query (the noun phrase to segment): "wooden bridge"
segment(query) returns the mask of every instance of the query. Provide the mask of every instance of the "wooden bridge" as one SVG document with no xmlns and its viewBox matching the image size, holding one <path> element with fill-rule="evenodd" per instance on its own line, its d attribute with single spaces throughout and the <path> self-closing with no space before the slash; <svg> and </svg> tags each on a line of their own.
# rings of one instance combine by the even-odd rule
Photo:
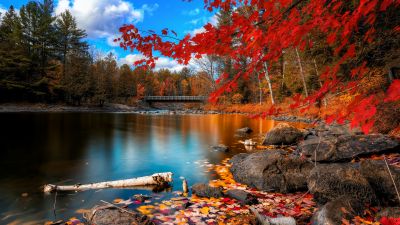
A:
<svg viewBox="0 0 400 225">
<path fill-rule="evenodd" d="M 204 96 L 145 96 L 143 100 L 149 103 L 154 102 L 203 102 L 207 101 L 208 97 Z"/>
</svg>

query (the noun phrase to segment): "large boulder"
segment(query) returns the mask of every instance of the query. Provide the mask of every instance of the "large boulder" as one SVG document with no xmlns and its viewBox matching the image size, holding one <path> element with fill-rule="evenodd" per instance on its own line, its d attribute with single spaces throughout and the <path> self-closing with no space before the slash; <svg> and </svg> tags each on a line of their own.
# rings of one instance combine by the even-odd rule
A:
<svg viewBox="0 0 400 225">
<path fill-rule="evenodd" d="M 335 200 L 343 196 L 350 195 L 359 202 L 368 203 L 375 203 L 376 201 L 375 193 L 368 181 L 361 173 L 356 164 L 344 163 L 346 164 L 325 164 L 317 165 L 311 172 L 307 181 L 309 190 L 313 194 L 316 201 L 321 204 L 325 204 L 326 202 Z"/>
<path fill-rule="evenodd" d="M 301 130 L 289 125 L 289 124 L 285 123 L 281 123 L 269 131 L 266 135 L 264 140 L 263 145 L 289 145 L 297 143 L 300 140 L 304 137 L 304 133 Z"/>
<path fill-rule="evenodd" d="M 303 159 L 292 156 L 285 156 L 283 151 L 263 151 L 251 154 L 240 154 L 233 157 L 230 162 L 232 163 L 231 171 L 236 181 L 264 191 L 276 191 L 284 193 L 306 190 L 307 186 L 306 180 L 313 166 L 313 164 Z"/>
<path fill-rule="evenodd" d="M 399 141 L 385 135 L 377 134 L 371 135 L 361 135 L 321 136 L 307 139 L 301 142 L 298 147 L 298 150 L 302 155 L 318 162 L 329 162 L 350 161 L 356 157 L 372 155 L 373 154 L 395 151 L 396 149 L 400 149 L 400 145 Z"/>
<path fill-rule="evenodd" d="M 311 220 L 311 225 L 339 225 L 343 224 L 343 219 L 350 221 L 357 215 L 362 215 L 364 207 L 358 200 L 353 199 L 349 196 L 345 196 L 329 202 L 324 205 L 317 210 L 314 214 Z"/>
<path fill-rule="evenodd" d="M 115 207 L 111 206 L 107 206 L 103 205 L 104 206 L 96 206 L 84 215 L 84 216 L 89 224 L 104 225 L 154 225 L 150 218 L 146 216 L 136 212 L 132 211 L 121 210 Z"/>
<path fill-rule="evenodd" d="M 207 184 L 204 184 L 200 183 L 198 184 L 194 184 L 192 187 L 192 193 L 199 197 L 203 197 L 212 198 L 210 197 L 219 198 L 224 196 L 224 195 L 222 191 L 222 188 L 214 187 L 212 187 Z"/>
<path fill-rule="evenodd" d="M 395 205 L 399 204 L 399 201 L 394 183 L 400 186 L 400 169 L 393 166 L 389 166 L 390 170 L 390 174 L 387 167 L 384 161 L 367 160 L 361 162 L 360 170 L 362 174 L 367 180 L 371 186 L 375 193 L 375 194 L 380 202 L 380 205 L 386 206 Z"/>
</svg>

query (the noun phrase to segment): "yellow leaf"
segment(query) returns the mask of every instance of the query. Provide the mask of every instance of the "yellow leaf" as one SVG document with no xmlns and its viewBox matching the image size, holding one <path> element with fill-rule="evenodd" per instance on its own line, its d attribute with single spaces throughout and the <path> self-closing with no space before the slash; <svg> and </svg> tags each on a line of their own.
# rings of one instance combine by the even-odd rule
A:
<svg viewBox="0 0 400 225">
<path fill-rule="evenodd" d="M 208 215 L 209 213 L 209 209 L 210 211 L 209 207 L 204 207 L 202 208 L 201 208 L 200 212 L 203 214 Z"/>
<path fill-rule="evenodd" d="M 163 210 L 168 209 L 168 206 L 164 204 L 160 204 L 159 206 L 160 210 Z"/>
<path fill-rule="evenodd" d="M 113 200 L 113 203 L 117 204 L 123 201 L 123 199 L 117 199 Z"/>
</svg>

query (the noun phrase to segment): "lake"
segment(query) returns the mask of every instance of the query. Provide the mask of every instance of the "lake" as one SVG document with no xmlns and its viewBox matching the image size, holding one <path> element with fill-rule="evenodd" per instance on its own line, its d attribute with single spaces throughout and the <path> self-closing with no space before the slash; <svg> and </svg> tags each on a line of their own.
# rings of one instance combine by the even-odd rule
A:
<svg viewBox="0 0 400 225">
<path fill-rule="evenodd" d="M 227 157 L 246 151 L 243 145 L 238 142 L 245 139 L 235 136 L 235 130 L 249 125 L 255 132 L 249 136 L 256 139 L 275 125 L 274 120 L 252 119 L 242 115 L 145 115 L 121 113 L 1 113 L 0 117 L 1 128 L 0 135 L 1 146 L 0 169 L 0 224 L 34 224 L 80 216 L 76 211 L 80 209 L 90 208 L 102 200 L 111 202 L 117 198 L 126 199 L 135 194 L 153 194 L 153 192 L 144 190 L 114 189 L 81 192 L 77 193 L 58 193 L 56 197 L 56 215 L 53 210 L 56 195 L 41 193 L 41 186 L 48 183 L 59 185 L 96 182 L 131 178 L 161 172 L 173 172 L 175 181 L 171 191 L 154 194 L 158 198 L 168 197 L 172 191 L 178 191 L 182 189 L 180 177 L 185 177 L 190 185 L 199 182 L 207 182 L 211 179 L 215 179 L 215 175 L 206 171 L 207 163 L 217 164 Z M 228 153 L 212 151 L 211 145 L 225 144 L 232 150 Z"/>
</svg>

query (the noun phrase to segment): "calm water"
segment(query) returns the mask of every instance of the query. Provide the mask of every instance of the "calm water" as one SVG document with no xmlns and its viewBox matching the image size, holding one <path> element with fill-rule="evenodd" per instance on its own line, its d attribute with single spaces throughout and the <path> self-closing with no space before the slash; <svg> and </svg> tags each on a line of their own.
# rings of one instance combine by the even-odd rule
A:
<svg viewBox="0 0 400 225">
<path fill-rule="evenodd" d="M 0 165 L 0 224 L 37 224 L 45 221 L 80 216 L 75 211 L 82 208 L 90 208 L 101 200 L 110 201 L 117 198 L 128 198 L 137 193 L 152 194 L 152 191 L 126 190 L 112 190 L 90 191 L 76 193 L 58 194 L 56 219 L 53 211 L 54 195 L 46 195 L 40 192 L 40 186 L 47 183 L 64 184 L 86 183 L 129 178 L 148 175 L 159 172 L 173 172 L 175 183 L 172 191 L 181 190 L 180 176 L 185 177 L 189 183 L 206 182 L 212 178 L 210 173 L 205 172 L 204 162 L 218 163 L 225 158 L 237 153 L 246 151 L 238 141 L 242 139 L 235 136 L 235 129 L 248 126 L 256 131 L 250 136 L 257 137 L 275 125 L 273 121 L 250 119 L 244 116 L 237 115 L 144 115 L 111 113 L 107 114 L 95 113 L 22 113 L 20 114 L 0 114 L 0 146 L 1 150 Z M 209 147 L 221 143 L 231 147 L 232 151 L 228 154 L 212 151 Z M 168 191 L 156 195 L 169 196 Z M 28 193 L 28 197 L 22 197 L 22 193 Z"/>
</svg>

